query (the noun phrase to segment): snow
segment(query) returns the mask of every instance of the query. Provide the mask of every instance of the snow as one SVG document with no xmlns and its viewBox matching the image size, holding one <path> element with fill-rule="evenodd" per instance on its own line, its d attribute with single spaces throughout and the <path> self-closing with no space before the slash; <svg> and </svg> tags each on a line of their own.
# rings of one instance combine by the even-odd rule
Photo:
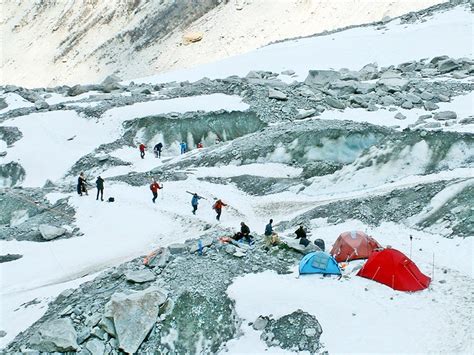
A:
<svg viewBox="0 0 474 355">
<path fill-rule="evenodd" d="M 212 79 L 223 78 L 233 75 L 245 76 L 250 70 L 266 70 L 278 73 L 289 68 L 296 72 L 296 77 L 281 76 L 281 80 L 304 80 L 310 69 L 335 69 L 344 68 L 358 70 L 368 63 L 376 62 L 380 66 L 394 65 L 415 59 L 428 58 L 443 54 L 456 58 L 465 57 L 472 57 L 472 46 L 465 45 L 472 42 L 472 16 L 468 6 L 459 6 L 448 11 L 437 13 L 429 21 L 407 25 L 401 24 L 399 19 L 389 22 L 385 31 L 377 30 L 375 26 L 360 27 L 328 35 L 292 40 L 270 45 L 248 53 L 190 69 L 183 69 L 135 80 L 134 83 L 157 83 L 175 81 L 196 81 L 204 77 Z"/>
<path fill-rule="evenodd" d="M 19 95 L 14 93 L 5 93 L 0 95 L 0 98 L 3 98 L 8 106 L 5 108 L 0 110 L 0 114 L 3 114 L 9 111 L 20 108 L 28 107 L 32 107 L 34 104 L 24 99 Z"/>
<path fill-rule="evenodd" d="M 320 339 L 329 353 L 459 353 L 472 351 L 470 339 L 470 318 L 465 316 L 473 309 L 472 278 L 473 243 L 471 238 L 456 242 L 410 229 L 391 223 L 383 223 L 380 227 L 370 228 L 356 221 L 350 221 L 336 226 L 318 226 L 315 237 L 324 239 L 328 248 L 341 232 L 354 229 L 366 230 L 384 245 L 389 244 L 410 256 L 409 235 L 414 235 L 412 258 L 425 274 L 432 276 L 433 251 L 435 255 L 434 279 L 428 290 L 412 293 L 395 291 L 386 286 L 367 279 L 356 277 L 353 268 L 358 262 L 351 262 L 344 273 L 349 278 L 324 277 L 320 275 L 305 275 L 298 277 L 297 272 L 287 275 L 278 275 L 273 272 L 246 275 L 237 279 L 228 290 L 229 296 L 235 300 L 238 315 L 243 318 L 243 336 L 230 342 L 227 347 L 229 354 L 263 352 L 268 347 L 257 337 L 259 333 L 246 325 L 261 315 L 271 316 L 275 319 L 300 309 L 314 315 L 322 325 L 323 333 Z M 441 337 L 434 329 L 443 329 Z"/>
</svg>

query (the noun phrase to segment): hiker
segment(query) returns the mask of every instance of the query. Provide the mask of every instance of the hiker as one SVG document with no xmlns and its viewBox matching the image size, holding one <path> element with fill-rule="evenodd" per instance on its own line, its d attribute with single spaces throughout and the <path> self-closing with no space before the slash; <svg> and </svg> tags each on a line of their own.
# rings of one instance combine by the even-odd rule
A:
<svg viewBox="0 0 474 355">
<path fill-rule="evenodd" d="M 216 218 L 219 222 L 220 220 L 221 213 L 222 211 L 222 207 L 227 206 L 227 204 L 226 204 L 219 199 L 214 203 L 214 205 L 212 207 L 216 212 L 217 213 Z"/>
<path fill-rule="evenodd" d="M 294 232 L 296 235 L 295 239 L 300 239 L 299 244 L 304 245 L 305 247 L 311 242 L 307 239 L 307 235 L 306 232 L 303 227 L 303 225 L 299 225 L 301 226 Z"/>
<path fill-rule="evenodd" d="M 193 209 L 192 213 L 195 215 L 196 211 L 197 211 L 198 207 L 199 200 L 203 198 L 196 193 L 194 193 L 192 198 L 191 202 Z"/>
<path fill-rule="evenodd" d="M 197 145 L 198 150 L 199 149 L 203 148 L 203 145 L 200 141 Z"/>
<path fill-rule="evenodd" d="M 156 159 L 157 158 L 161 158 L 161 154 L 163 146 L 164 145 L 160 142 L 154 146 L 154 151 Z"/>
<path fill-rule="evenodd" d="M 250 228 L 243 222 L 240 223 L 241 227 L 240 232 L 238 232 L 232 237 L 233 239 L 238 241 L 243 238 L 250 244 L 252 244 L 253 238 L 250 234 Z"/>
<path fill-rule="evenodd" d="M 186 153 L 187 147 L 187 145 L 184 141 L 180 143 L 180 148 L 181 154 L 182 154 Z"/>
<path fill-rule="evenodd" d="M 104 201 L 103 197 L 104 187 L 104 179 L 99 176 L 98 175 L 96 182 L 97 191 L 97 195 L 96 200 L 100 199 L 99 198 L 99 192 L 101 196 L 101 201 Z"/>
<path fill-rule="evenodd" d="M 160 186 L 158 182 L 154 179 L 151 185 L 150 186 L 150 190 L 152 191 L 153 197 L 152 201 L 154 204 L 158 196 L 158 191 L 159 189 L 163 189 L 163 185 Z"/>
<path fill-rule="evenodd" d="M 145 151 L 146 147 L 142 142 L 139 146 L 140 154 L 141 158 L 144 159 L 145 155 Z"/>
<path fill-rule="evenodd" d="M 78 178 L 77 191 L 81 197 L 84 192 L 87 196 L 88 195 L 87 186 L 86 187 L 87 181 L 83 172 L 81 172 Z"/>
<path fill-rule="evenodd" d="M 264 234 L 266 238 L 266 243 L 270 245 L 277 245 L 278 243 L 278 234 L 273 231 L 273 225 L 272 227 L 273 219 L 270 219 L 269 223 L 266 225 Z"/>
</svg>

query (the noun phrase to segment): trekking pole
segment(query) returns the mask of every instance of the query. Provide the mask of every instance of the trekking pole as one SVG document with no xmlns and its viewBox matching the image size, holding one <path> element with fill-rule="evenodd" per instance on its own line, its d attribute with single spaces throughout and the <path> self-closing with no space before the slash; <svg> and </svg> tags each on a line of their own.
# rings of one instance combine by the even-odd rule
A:
<svg viewBox="0 0 474 355">
<path fill-rule="evenodd" d="M 413 239 L 412 235 L 410 235 L 410 260 L 412 257 L 412 239 Z"/>
</svg>

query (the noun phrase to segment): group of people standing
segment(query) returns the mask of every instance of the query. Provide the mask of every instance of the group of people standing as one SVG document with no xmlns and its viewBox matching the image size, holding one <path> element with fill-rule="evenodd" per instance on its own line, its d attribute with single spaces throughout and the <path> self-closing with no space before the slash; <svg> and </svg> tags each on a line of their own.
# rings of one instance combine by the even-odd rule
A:
<svg viewBox="0 0 474 355">
<path fill-rule="evenodd" d="M 87 186 L 88 185 L 87 180 L 83 172 L 81 172 L 78 178 L 77 189 L 78 193 L 81 197 L 83 194 L 88 195 L 88 191 Z M 100 195 L 101 201 L 104 201 L 103 197 L 104 187 L 104 179 L 100 176 L 98 176 L 96 180 L 96 184 L 97 192 L 96 200 L 98 200 Z"/>
<path fill-rule="evenodd" d="M 161 158 L 161 154 L 163 149 L 163 144 L 160 142 L 154 146 L 153 151 L 156 158 Z M 140 143 L 138 147 L 139 148 L 140 156 L 143 160 L 145 158 L 146 150 L 147 146 L 143 143 Z M 179 143 L 180 154 L 185 154 L 188 150 L 188 146 L 186 142 L 183 141 Z M 204 147 L 203 143 L 201 142 L 200 142 L 196 144 L 196 148 L 200 149 Z"/>
</svg>

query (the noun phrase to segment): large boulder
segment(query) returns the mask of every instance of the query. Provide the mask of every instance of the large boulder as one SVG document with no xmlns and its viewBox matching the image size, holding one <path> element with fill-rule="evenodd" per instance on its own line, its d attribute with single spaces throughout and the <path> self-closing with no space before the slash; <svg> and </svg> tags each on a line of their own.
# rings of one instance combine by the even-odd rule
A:
<svg viewBox="0 0 474 355">
<path fill-rule="evenodd" d="M 326 104 L 330 106 L 331 107 L 338 109 L 345 109 L 346 107 L 344 103 L 343 102 L 331 97 L 326 97 L 325 100 Z"/>
<path fill-rule="evenodd" d="M 47 240 L 51 240 L 59 237 L 65 234 L 66 233 L 66 229 L 65 228 L 52 226 L 50 225 L 43 224 L 39 226 L 39 230 L 43 239 Z"/>
<path fill-rule="evenodd" d="M 451 111 L 443 111 L 439 112 L 435 112 L 433 117 L 435 120 L 442 121 L 455 119 L 457 118 L 457 114 L 455 112 Z"/>
<path fill-rule="evenodd" d="M 336 71 L 328 70 L 310 70 L 308 75 L 304 83 L 309 86 L 323 86 L 331 82 L 333 82 L 339 80 L 341 76 L 341 73 Z"/>
<path fill-rule="evenodd" d="M 130 294 L 116 293 L 106 305 L 103 317 L 107 320 L 101 323 L 113 324 L 113 329 L 119 344 L 119 348 L 128 353 L 135 353 L 158 319 L 159 311 L 160 306 L 166 302 L 167 296 L 156 287 L 151 287 L 142 291 L 134 292 Z"/>
<path fill-rule="evenodd" d="M 404 90 L 407 86 L 408 84 L 408 80 L 401 78 L 401 76 L 397 73 L 392 71 L 388 71 L 383 73 L 381 77 L 377 82 L 377 86 L 388 92 L 396 92 Z"/>
<path fill-rule="evenodd" d="M 448 58 L 450 59 L 443 60 L 437 63 L 437 68 L 440 73 L 447 73 L 455 70 L 459 68 L 460 67 L 459 63 L 458 63 L 452 59 Z"/>
<path fill-rule="evenodd" d="M 141 269 L 143 270 L 132 270 L 125 273 L 125 277 L 127 281 L 134 283 L 144 283 L 148 282 L 153 281 L 157 278 L 156 277 L 154 273 L 146 269 Z"/>
<path fill-rule="evenodd" d="M 273 88 L 269 88 L 268 91 L 268 97 L 272 99 L 283 100 L 287 100 L 287 95 L 283 92 L 280 91 Z"/>
<path fill-rule="evenodd" d="M 76 351 L 80 348 L 77 343 L 77 334 L 72 322 L 69 318 L 62 318 L 45 323 L 41 325 L 37 332 L 29 339 L 29 347 L 36 350 L 46 352 L 59 352 Z"/>
</svg>

